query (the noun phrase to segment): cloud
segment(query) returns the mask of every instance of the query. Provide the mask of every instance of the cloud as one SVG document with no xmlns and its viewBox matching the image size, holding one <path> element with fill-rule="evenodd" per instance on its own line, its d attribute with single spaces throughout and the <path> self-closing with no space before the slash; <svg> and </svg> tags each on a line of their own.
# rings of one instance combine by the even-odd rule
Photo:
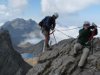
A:
<svg viewBox="0 0 100 75">
<path fill-rule="evenodd" d="M 0 15 L 6 15 L 7 7 L 5 5 L 1 4 L 0 7 Z"/>
<path fill-rule="evenodd" d="M 28 0 L 8 0 L 7 3 L 8 4 L 0 4 L 0 23 L 3 23 L 9 20 L 13 19 L 17 17 L 23 13 L 24 9 L 27 5 L 28 4 Z"/>
<path fill-rule="evenodd" d="M 100 37 L 100 32 L 99 34 L 100 30 L 100 26 L 98 28 L 98 33 L 97 37 Z M 100 25 L 100 24 L 97 24 L 99 25 Z"/>
<path fill-rule="evenodd" d="M 7 8 L 5 5 L 1 4 L 0 7 L 0 11 L 5 11 Z"/>
<path fill-rule="evenodd" d="M 100 0 L 42 0 L 41 4 L 42 6 L 42 11 L 45 13 L 51 13 L 55 12 L 64 13 L 74 13 L 83 9 L 94 4 L 100 3 Z"/>
<path fill-rule="evenodd" d="M 34 31 L 28 34 L 23 35 L 23 37 L 25 37 L 27 38 L 18 45 L 23 45 L 27 43 L 28 42 L 33 43 L 31 44 L 35 44 L 41 41 L 41 39 L 42 41 L 44 36 L 42 35 L 40 30 L 36 31 Z"/>
<path fill-rule="evenodd" d="M 8 0 L 9 6 L 15 9 L 19 9 L 24 8 L 27 4 L 27 0 Z"/>
</svg>

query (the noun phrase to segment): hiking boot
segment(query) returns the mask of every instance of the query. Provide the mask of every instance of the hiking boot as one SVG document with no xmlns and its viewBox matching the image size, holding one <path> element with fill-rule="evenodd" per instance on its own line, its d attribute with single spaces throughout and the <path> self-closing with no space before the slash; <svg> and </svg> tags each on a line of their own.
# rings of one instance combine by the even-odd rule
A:
<svg viewBox="0 0 100 75">
<path fill-rule="evenodd" d="M 52 48 L 50 47 L 48 48 L 46 49 L 48 50 L 52 50 Z"/>
<path fill-rule="evenodd" d="M 50 47 L 48 43 L 46 46 L 45 44 L 45 48 L 49 48 Z"/>
<path fill-rule="evenodd" d="M 71 56 L 76 57 L 77 57 L 77 53 L 72 53 Z"/>
<path fill-rule="evenodd" d="M 51 47 L 45 47 L 45 51 L 49 50 L 53 50 L 52 49 Z"/>
<path fill-rule="evenodd" d="M 83 70 L 83 66 L 78 66 L 79 71 L 82 72 Z"/>
<path fill-rule="evenodd" d="M 77 57 L 77 54 L 73 54 L 73 57 Z"/>
<path fill-rule="evenodd" d="M 76 71 L 75 69 L 75 74 L 73 75 L 78 75 L 84 70 L 79 67 L 77 67 Z M 70 75 L 70 74 L 69 73 L 69 75 Z"/>
<path fill-rule="evenodd" d="M 49 48 L 50 48 L 49 44 L 48 43 L 46 47 Z"/>
</svg>

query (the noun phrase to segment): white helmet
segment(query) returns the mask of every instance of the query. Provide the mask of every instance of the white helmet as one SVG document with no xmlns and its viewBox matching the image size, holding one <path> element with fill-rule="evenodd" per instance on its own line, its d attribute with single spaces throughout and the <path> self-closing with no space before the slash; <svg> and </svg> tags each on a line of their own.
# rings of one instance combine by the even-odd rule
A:
<svg viewBox="0 0 100 75">
<path fill-rule="evenodd" d="M 85 25 L 90 25 L 90 22 L 89 21 L 85 21 L 84 24 Z"/>
<path fill-rule="evenodd" d="M 58 13 L 54 13 L 53 16 L 57 18 L 59 17 Z"/>
</svg>

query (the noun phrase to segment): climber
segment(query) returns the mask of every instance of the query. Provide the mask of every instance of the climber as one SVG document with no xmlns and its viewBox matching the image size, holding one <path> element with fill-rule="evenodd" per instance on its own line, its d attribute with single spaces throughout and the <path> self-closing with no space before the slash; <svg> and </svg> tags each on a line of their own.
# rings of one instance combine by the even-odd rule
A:
<svg viewBox="0 0 100 75">
<path fill-rule="evenodd" d="M 80 50 L 84 51 L 82 53 L 82 55 L 78 64 L 78 67 L 83 67 L 84 64 L 90 50 L 91 44 L 90 46 L 91 41 L 93 38 L 93 36 L 97 35 L 98 31 L 97 32 L 97 27 L 93 22 L 91 27 L 90 25 L 90 22 L 86 21 L 85 21 L 83 25 L 83 28 L 79 30 L 79 35 L 77 41 L 78 42 L 74 45 L 74 49 L 73 53 L 74 51 L 73 55 L 76 56 L 77 55 L 79 50 Z"/>
<path fill-rule="evenodd" d="M 51 16 L 46 16 L 40 23 L 39 21 L 39 26 L 40 26 L 43 34 L 45 38 L 45 50 L 48 49 L 50 49 L 49 43 L 50 37 L 50 31 L 51 29 L 53 34 L 54 30 L 54 29 L 56 25 L 55 21 L 58 17 L 58 13 L 55 13 Z"/>
</svg>

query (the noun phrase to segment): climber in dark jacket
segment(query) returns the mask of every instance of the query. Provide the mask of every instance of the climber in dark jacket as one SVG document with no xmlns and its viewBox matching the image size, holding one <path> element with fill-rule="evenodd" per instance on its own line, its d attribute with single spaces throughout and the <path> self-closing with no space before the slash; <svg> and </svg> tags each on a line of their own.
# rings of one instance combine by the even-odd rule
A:
<svg viewBox="0 0 100 75">
<path fill-rule="evenodd" d="M 91 40 L 93 37 L 93 36 L 97 35 L 97 27 L 93 25 L 91 27 L 90 24 L 84 24 L 84 25 L 83 29 L 79 30 L 79 34 L 78 41 L 80 44 L 84 46 L 88 45 L 87 42 Z M 93 31 L 90 30 L 93 29 Z"/>
<path fill-rule="evenodd" d="M 91 27 L 90 24 L 87 20 L 85 23 L 84 21 L 83 28 L 79 30 L 79 35 L 77 41 L 77 42 L 74 46 L 74 55 L 76 55 L 78 51 L 79 50 L 84 49 L 82 50 L 83 52 L 81 58 L 79 62 L 78 66 L 81 67 L 83 66 L 88 55 L 90 46 L 90 42 L 93 38 L 93 36 L 97 35 L 98 31 L 97 30 L 97 26 L 93 23 Z"/>
<path fill-rule="evenodd" d="M 54 31 L 54 29 L 56 25 L 55 21 L 58 17 L 58 14 L 56 13 L 51 16 L 46 16 L 39 24 L 39 25 L 41 28 L 43 34 L 45 38 L 45 50 L 51 48 L 49 46 L 50 34 L 50 30 Z"/>
</svg>

